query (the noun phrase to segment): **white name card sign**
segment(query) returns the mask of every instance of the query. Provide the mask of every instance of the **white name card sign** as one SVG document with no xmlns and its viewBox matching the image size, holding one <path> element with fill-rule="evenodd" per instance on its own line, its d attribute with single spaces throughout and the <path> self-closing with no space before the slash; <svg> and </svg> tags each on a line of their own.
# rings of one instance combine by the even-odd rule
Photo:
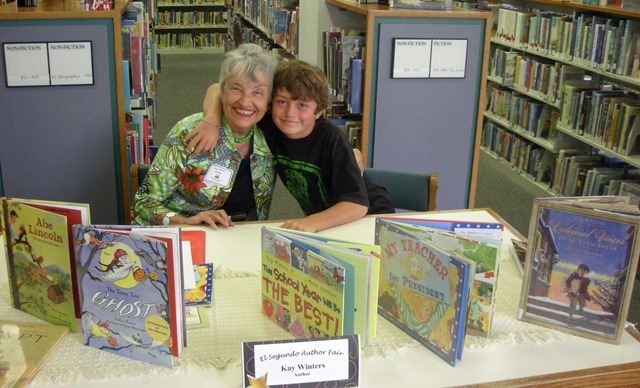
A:
<svg viewBox="0 0 640 388">
<path fill-rule="evenodd" d="M 359 339 L 357 335 L 340 337 L 254 342 L 246 342 L 242 344 L 243 387 L 269 387 L 273 388 L 290 386 L 311 387 L 323 386 L 340 387 L 354 387 L 359 385 L 360 371 Z"/>
<path fill-rule="evenodd" d="M 3 43 L 7 87 L 44 86 L 73 85 L 91 85 L 95 82 L 93 78 L 92 45 L 91 41 L 81 42 L 15 43 Z"/>
<path fill-rule="evenodd" d="M 393 55 L 392 78 L 465 78 L 467 50 L 467 39 L 405 39 L 395 38 L 393 45 Z"/>
</svg>

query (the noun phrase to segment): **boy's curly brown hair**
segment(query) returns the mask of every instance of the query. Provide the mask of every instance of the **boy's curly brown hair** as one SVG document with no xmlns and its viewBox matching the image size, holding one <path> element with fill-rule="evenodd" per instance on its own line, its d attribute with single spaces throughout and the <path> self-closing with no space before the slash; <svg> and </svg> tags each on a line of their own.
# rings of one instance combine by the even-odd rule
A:
<svg viewBox="0 0 640 388">
<path fill-rule="evenodd" d="M 276 71 L 273 84 L 273 94 L 275 94 L 279 88 L 283 88 L 291 94 L 293 99 L 305 101 L 313 101 L 317 103 L 316 113 L 323 111 L 328 105 L 329 98 L 328 91 L 328 82 L 326 76 L 320 68 L 300 60 L 290 60 L 282 63 Z"/>
</svg>

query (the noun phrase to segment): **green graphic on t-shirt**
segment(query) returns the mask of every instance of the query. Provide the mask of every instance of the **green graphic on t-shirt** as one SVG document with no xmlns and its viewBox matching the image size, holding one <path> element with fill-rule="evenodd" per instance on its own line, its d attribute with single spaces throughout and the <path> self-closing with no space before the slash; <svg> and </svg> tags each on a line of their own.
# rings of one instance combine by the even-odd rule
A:
<svg viewBox="0 0 640 388">
<path fill-rule="evenodd" d="M 327 193 L 321 179 L 320 168 L 316 165 L 304 162 L 292 160 L 285 157 L 277 157 L 278 168 L 284 168 L 284 184 L 287 189 L 298 202 L 303 210 L 308 213 L 313 209 L 311 198 L 309 195 L 309 189 L 312 189 L 314 184 L 317 188 L 317 191 L 320 198 L 319 199 L 325 208 L 329 207 Z"/>
</svg>

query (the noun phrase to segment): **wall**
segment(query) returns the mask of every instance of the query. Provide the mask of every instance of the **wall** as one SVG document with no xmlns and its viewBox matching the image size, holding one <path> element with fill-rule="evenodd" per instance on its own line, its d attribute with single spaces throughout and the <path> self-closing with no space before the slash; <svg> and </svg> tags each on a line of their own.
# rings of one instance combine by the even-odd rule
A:
<svg viewBox="0 0 640 388">
<path fill-rule="evenodd" d="M 112 19 L 66 19 L 59 20 L 0 21 L 0 43 L 19 42 L 92 41 L 94 85 L 21 87 L 7 88 L 4 60 L 0 62 L 0 143 L 0 164 L 5 196 L 88 203 L 91 207 L 92 221 L 96 223 L 118 223 L 119 164 L 116 164 L 117 122 Z"/>
</svg>

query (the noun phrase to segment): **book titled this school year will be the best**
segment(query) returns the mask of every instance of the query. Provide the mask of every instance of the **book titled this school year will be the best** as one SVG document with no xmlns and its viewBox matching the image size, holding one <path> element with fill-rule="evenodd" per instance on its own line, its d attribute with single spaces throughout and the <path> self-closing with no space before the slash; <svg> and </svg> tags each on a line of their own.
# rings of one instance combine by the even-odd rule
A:
<svg viewBox="0 0 640 388">
<path fill-rule="evenodd" d="M 376 300 L 379 271 L 378 246 L 354 243 L 286 229 L 262 227 L 262 309 L 265 316 L 285 330 L 298 338 L 316 338 L 358 334 L 366 342 L 375 337 L 376 327 Z"/>
</svg>

